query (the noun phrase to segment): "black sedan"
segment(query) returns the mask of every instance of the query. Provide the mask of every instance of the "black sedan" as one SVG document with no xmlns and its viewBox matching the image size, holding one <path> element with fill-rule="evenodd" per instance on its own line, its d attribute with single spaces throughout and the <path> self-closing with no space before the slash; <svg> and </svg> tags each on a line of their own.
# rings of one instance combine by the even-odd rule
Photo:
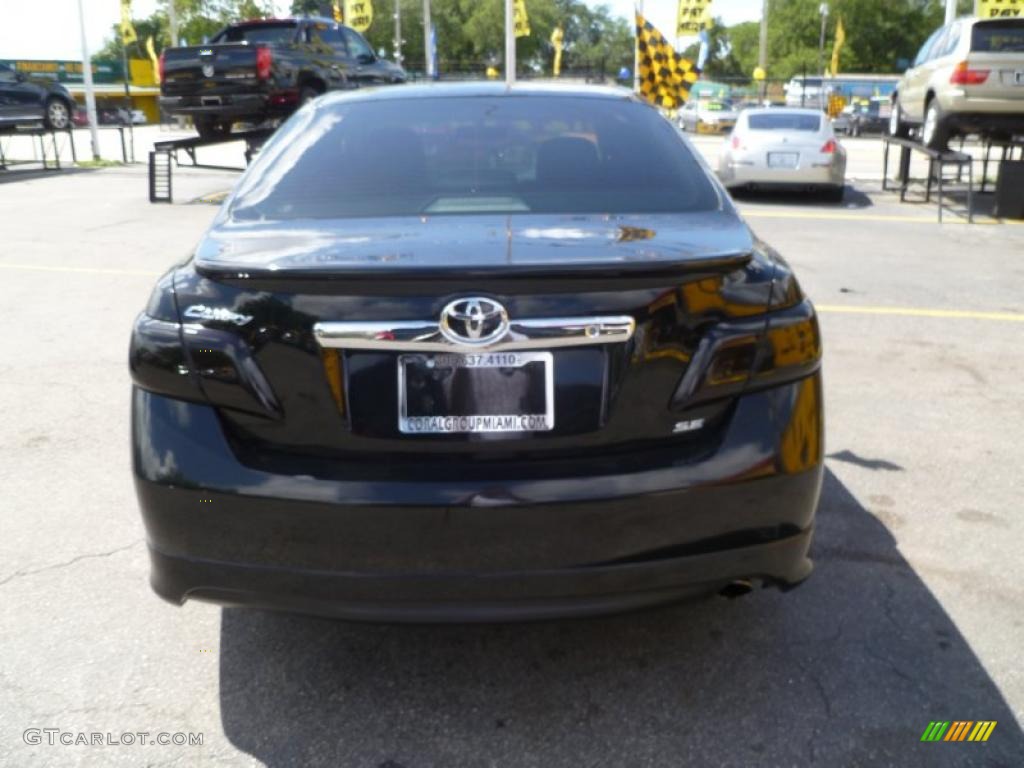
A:
<svg viewBox="0 0 1024 768">
<path fill-rule="evenodd" d="M 624 90 L 484 84 L 358 90 L 321 97 L 297 112 L 268 143 L 234 190 L 191 258 L 162 277 L 134 327 L 131 344 L 133 466 L 151 554 L 154 591 L 176 604 L 192 598 L 370 620 L 481 621 L 593 614 L 655 604 L 692 594 L 798 584 L 812 571 L 808 553 L 822 476 L 823 431 L 819 333 L 815 314 L 786 262 L 752 233 L 676 127 Z"/>
<path fill-rule="evenodd" d="M 75 100 L 62 84 L 52 81 L 34 81 L 6 64 L 0 63 L 0 129 L 42 123 L 47 128 L 55 130 L 65 130 L 72 127 L 72 120 L 75 110 Z"/>
</svg>

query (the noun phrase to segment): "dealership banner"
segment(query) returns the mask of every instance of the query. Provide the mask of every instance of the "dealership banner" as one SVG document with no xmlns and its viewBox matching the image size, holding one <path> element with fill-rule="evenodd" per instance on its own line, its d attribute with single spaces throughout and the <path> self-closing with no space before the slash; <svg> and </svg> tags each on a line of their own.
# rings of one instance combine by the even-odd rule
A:
<svg viewBox="0 0 1024 768">
<path fill-rule="evenodd" d="M 1024 0 L 976 0 L 976 15 L 982 18 L 994 18 L 998 17 L 1013 18 L 1024 18 Z"/>
<path fill-rule="evenodd" d="M 52 80 L 63 83 L 79 84 L 83 83 L 83 67 L 81 61 L 41 60 L 16 60 L 0 59 L 0 63 L 4 64 L 34 80 Z M 93 81 L 98 84 L 119 83 L 123 81 L 123 67 L 120 61 L 94 61 L 91 66 Z"/>
<path fill-rule="evenodd" d="M 710 18 L 710 7 L 712 0 L 679 0 L 677 19 L 676 37 L 681 37 L 698 35 L 700 31 L 705 25 L 706 20 Z"/>
</svg>

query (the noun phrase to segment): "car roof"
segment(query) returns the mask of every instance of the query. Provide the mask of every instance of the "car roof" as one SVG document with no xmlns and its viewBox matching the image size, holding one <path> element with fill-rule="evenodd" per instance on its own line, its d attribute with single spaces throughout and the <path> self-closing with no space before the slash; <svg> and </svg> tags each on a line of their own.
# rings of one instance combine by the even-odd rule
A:
<svg viewBox="0 0 1024 768">
<path fill-rule="evenodd" d="M 566 84 L 556 83 L 521 83 L 488 82 L 437 83 L 394 85 L 331 92 L 317 101 L 322 105 L 368 101 L 425 99 L 452 97 L 520 97 L 525 96 L 548 97 L 569 97 L 640 101 L 631 90 L 622 87 Z"/>
</svg>

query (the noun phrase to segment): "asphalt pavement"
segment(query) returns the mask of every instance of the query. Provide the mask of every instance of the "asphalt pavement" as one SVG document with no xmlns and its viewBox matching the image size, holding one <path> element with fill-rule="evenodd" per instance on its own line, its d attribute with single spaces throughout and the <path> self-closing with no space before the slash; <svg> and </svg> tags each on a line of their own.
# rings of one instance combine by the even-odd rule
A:
<svg viewBox="0 0 1024 768">
<path fill-rule="evenodd" d="M 428 627 L 363 625 L 194 603 L 174 608 L 149 592 L 146 548 L 130 475 L 127 347 L 130 325 L 162 270 L 186 256 L 217 209 L 194 200 L 229 189 L 234 174 L 200 169 L 176 173 L 174 205 L 149 205 L 143 166 L 64 172 L 0 171 L 0 318 L 0 762 L 4 766 L 268 765 L 415 768 L 430 766 L 1019 766 L 1024 754 L 1024 589 L 1017 578 L 1024 549 L 1024 445 L 1024 226 L 983 218 L 974 226 L 952 213 L 940 227 L 933 206 L 899 203 L 868 176 L 854 181 L 841 205 L 825 205 L 804 196 L 746 196 L 739 201 L 753 229 L 785 255 L 822 312 L 828 455 L 811 580 L 791 593 L 763 590 L 737 600 L 713 599 L 602 619 L 502 626 Z M 987 743 L 921 743 L 921 734 L 932 720 L 998 721 Z M 202 734 L 203 745 L 61 744 L 61 734 L 102 734 L 105 742 L 139 734 Z M 877 144 L 861 138 L 864 167 L 880 163 Z M 51 745 L 43 728 L 59 729 Z"/>
</svg>

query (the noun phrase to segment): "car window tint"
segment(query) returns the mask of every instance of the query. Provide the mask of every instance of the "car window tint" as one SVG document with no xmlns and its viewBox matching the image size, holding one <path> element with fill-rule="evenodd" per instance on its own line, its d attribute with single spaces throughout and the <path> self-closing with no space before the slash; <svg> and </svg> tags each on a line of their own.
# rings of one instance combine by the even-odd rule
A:
<svg viewBox="0 0 1024 768">
<path fill-rule="evenodd" d="M 373 50 L 365 40 L 357 33 L 347 28 L 341 29 L 345 37 L 347 43 L 349 54 L 353 57 L 357 57 L 364 55 L 373 56 Z"/>
<path fill-rule="evenodd" d="M 12 82 L 16 80 L 16 75 L 14 70 L 7 65 L 0 64 L 0 81 L 8 82 Z"/>
<path fill-rule="evenodd" d="M 971 50 L 975 52 L 997 52 L 1001 53 L 1014 52 L 1024 52 L 1024 20 L 1002 20 L 976 24 L 973 28 L 971 39 Z"/>
<path fill-rule="evenodd" d="M 780 112 L 778 113 L 763 113 L 748 116 L 748 126 L 751 130 L 776 131 L 797 131 L 818 132 L 821 127 L 821 119 L 818 115 L 802 113 L 790 113 Z"/>
<path fill-rule="evenodd" d="M 654 110 L 632 101 L 588 98 L 522 97 L 447 97 L 349 102 L 302 110 L 285 125 L 259 155 L 232 202 L 231 216 L 244 219 L 270 219 L 484 213 L 613 213 L 680 212 L 717 209 L 720 201 L 711 182 L 674 127 Z"/>
<path fill-rule="evenodd" d="M 239 42 L 285 44 L 294 41 L 296 23 L 290 22 L 285 23 L 257 24 L 245 24 L 225 30 L 211 42 L 218 43 L 235 43 Z"/>
<path fill-rule="evenodd" d="M 922 64 L 927 60 L 931 47 L 942 34 L 944 32 L 944 28 L 939 28 L 925 41 L 918 53 L 914 61 L 914 66 L 918 66 Z"/>
<path fill-rule="evenodd" d="M 335 25 L 319 22 L 308 25 L 306 32 L 306 40 L 312 47 L 327 51 L 344 47 L 344 40 L 340 31 Z"/>
</svg>

